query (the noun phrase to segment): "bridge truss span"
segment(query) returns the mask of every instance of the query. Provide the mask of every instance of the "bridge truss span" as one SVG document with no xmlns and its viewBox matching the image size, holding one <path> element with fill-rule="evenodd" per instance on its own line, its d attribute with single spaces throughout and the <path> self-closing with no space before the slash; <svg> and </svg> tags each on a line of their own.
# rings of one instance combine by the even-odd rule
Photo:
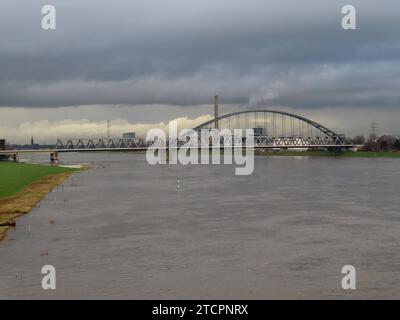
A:
<svg viewBox="0 0 400 320">
<path fill-rule="evenodd" d="M 118 138 L 93 138 L 81 139 L 83 138 L 75 139 L 64 139 L 57 139 L 56 149 L 67 150 L 94 150 L 98 149 L 102 150 L 107 149 L 126 149 L 145 148 L 151 145 L 151 143 L 147 142 L 143 139 L 139 138 L 132 139 Z"/>
<path fill-rule="evenodd" d="M 223 115 L 215 119 L 206 122 L 193 129 L 195 133 L 205 129 L 211 130 L 216 128 L 233 130 L 234 129 L 253 129 L 255 137 L 255 147 L 258 148 L 311 148 L 340 148 L 347 149 L 355 147 L 343 134 L 339 134 L 323 125 L 307 118 L 291 113 L 282 111 L 257 109 L 258 110 L 247 110 Z"/>
</svg>

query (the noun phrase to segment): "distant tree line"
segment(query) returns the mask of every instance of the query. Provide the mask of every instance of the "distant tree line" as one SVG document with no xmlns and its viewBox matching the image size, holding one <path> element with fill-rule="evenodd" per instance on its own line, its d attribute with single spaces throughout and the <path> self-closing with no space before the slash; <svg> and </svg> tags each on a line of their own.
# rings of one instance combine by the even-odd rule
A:
<svg viewBox="0 0 400 320">
<path fill-rule="evenodd" d="M 367 140 L 364 136 L 357 136 L 352 139 L 352 142 L 356 145 L 362 145 L 362 151 L 371 151 L 375 152 L 382 151 L 400 151 L 400 141 L 399 137 L 392 136 L 388 135 L 384 135 L 379 137 L 375 137 L 371 135 Z"/>
</svg>

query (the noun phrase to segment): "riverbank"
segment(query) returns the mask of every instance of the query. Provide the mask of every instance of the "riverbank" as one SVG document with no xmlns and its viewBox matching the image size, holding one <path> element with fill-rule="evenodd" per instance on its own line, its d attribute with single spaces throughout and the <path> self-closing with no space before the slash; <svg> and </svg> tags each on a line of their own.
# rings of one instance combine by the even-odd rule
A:
<svg viewBox="0 0 400 320">
<path fill-rule="evenodd" d="M 255 155 L 270 156 L 299 156 L 322 157 L 336 157 L 343 158 L 347 157 L 356 158 L 400 158 L 400 152 L 374 152 L 360 151 L 356 152 L 356 151 L 341 152 L 319 151 L 264 151 L 266 152 L 260 151 L 256 151 Z"/>
<path fill-rule="evenodd" d="M 29 213 L 33 207 L 49 193 L 56 186 L 60 184 L 70 177 L 70 175 L 79 170 L 74 168 L 68 168 L 40 165 L 25 164 L 5 162 L 0 162 L 0 241 L 4 238 L 6 233 L 10 227 L 15 226 L 15 219 L 20 216 Z"/>
</svg>

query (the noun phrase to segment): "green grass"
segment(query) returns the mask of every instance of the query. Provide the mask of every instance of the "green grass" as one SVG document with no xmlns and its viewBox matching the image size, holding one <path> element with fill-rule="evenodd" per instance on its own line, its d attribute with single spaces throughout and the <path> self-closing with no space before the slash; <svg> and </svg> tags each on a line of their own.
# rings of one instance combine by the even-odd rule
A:
<svg viewBox="0 0 400 320">
<path fill-rule="evenodd" d="M 364 151 L 366 152 L 361 151 L 359 152 L 348 152 L 343 154 L 344 157 L 358 157 L 377 158 L 400 158 L 400 152 L 370 152 Z"/>
<path fill-rule="evenodd" d="M 347 152 L 341 152 L 319 151 L 305 151 L 301 152 L 291 151 L 276 151 L 272 152 L 257 152 L 256 155 L 275 156 L 303 156 L 326 157 L 340 157 L 340 158 L 344 157 L 365 158 L 400 158 L 400 152 L 362 152 L 364 151 L 355 152 L 351 151 Z"/>
<path fill-rule="evenodd" d="M 76 169 L 66 168 L 44 165 L 38 165 L 18 163 L 6 162 L 0 162 L 0 198 L 10 197 L 16 194 L 22 190 L 31 183 L 41 178 L 46 176 L 60 173 L 71 172 L 76 171 Z"/>
</svg>

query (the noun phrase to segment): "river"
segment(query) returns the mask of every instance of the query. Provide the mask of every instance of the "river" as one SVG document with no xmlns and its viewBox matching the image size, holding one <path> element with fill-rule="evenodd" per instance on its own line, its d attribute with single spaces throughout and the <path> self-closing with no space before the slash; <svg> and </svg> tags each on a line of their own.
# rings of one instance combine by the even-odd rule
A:
<svg viewBox="0 0 400 320">
<path fill-rule="evenodd" d="M 75 175 L 52 192 L 28 215 L 18 218 L 16 229 L 10 231 L 6 240 L 0 243 L 0 298 L 5 299 L 118 299 L 313 299 L 400 298 L 400 159 L 384 159 L 289 157 L 256 157 L 254 174 L 250 176 L 235 176 L 232 165 L 152 166 L 147 164 L 143 154 L 106 153 L 102 154 L 62 154 L 61 158 L 67 163 L 92 163 L 92 169 Z M 41 285 L 41 268 L 48 263 L 56 268 L 57 289 L 45 291 Z M 353 265 L 356 269 L 357 290 L 342 290 L 343 265 Z M 39 156 L 32 161 L 43 161 Z"/>
</svg>

